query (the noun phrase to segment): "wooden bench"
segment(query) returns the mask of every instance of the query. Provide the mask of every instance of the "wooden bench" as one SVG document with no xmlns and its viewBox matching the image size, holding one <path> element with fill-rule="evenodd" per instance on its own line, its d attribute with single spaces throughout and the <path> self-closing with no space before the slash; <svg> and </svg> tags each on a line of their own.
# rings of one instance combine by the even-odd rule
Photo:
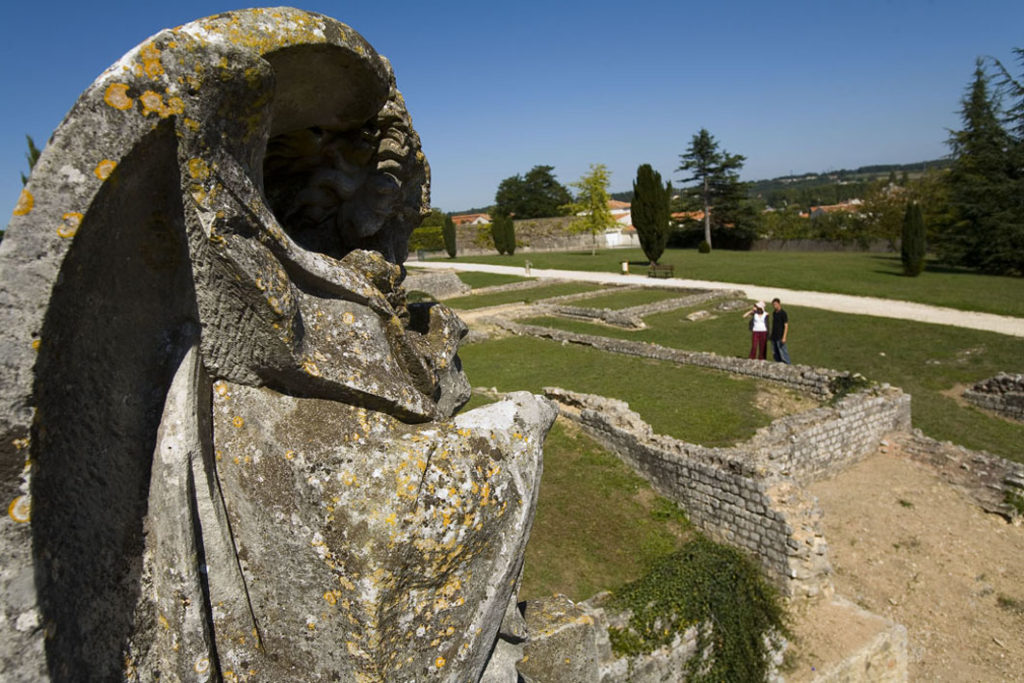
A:
<svg viewBox="0 0 1024 683">
<path fill-rule="evenodd" d="M 661 278 L 669 278 L 674 276 L 674 265 L 653 265 L 648 267 L 648 277 Z"/>
</svg>

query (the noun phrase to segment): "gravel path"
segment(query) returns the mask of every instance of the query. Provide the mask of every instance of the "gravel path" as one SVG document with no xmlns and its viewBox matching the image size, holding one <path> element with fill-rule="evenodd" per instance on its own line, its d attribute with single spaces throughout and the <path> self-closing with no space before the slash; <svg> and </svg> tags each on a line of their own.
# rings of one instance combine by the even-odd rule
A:
<svg viewBox="0 0 1024 683">
<path fill-rule="evenodd" d="M 781 298 L 784 305 L 803 306 L 838 312 L 948 325 L 999 333 L 1024 338 L 1024 318 L 966 311 L 911 302 L 878 298 L 810 291 L 771 288 L 755 285 L 674 278 L 651 278 L 641 275 L 625 275 L 608 273 L 533 268 L 530 277 L 563 279 L 608 284 L 622 284 L 684 289 L 742 289 L 750 299 L 769 301 L 775 297 Z M 524 269 L 520 267 L 470 263 L 454 263 L 439 261 L 415 261 L 405 264 L 413 268 L 485 272 L 524 276 Z"/>
</svg>

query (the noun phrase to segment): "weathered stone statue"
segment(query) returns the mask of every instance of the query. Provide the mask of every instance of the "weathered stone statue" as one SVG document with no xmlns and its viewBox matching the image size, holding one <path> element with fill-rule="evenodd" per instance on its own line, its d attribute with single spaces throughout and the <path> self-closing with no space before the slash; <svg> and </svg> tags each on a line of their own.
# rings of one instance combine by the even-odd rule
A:
<svg viewBox="0 0 1024 683">
<path fill-rule="evenodd" d="M 514 596 L 539 484 L 542 441 L 555 413 L 546 401 L 524 393 L 453 418 L 470 394 L 456 352 L 466 327 L 444 306 L 407 306 L 401 281 L 409 234 L 429 208 L 429 170 L 388 62 L 349 27 L 320 15 L 281 8 L 226 13 L 161 32 L 126 54 L 85 92 L 52 137 L 18 203 L 0 250 L 0 491 L 9 511 L 0 524 L 0 680 L 158 680 L 515 680 L 513 643 L 522 638 Z"/>
</svg>

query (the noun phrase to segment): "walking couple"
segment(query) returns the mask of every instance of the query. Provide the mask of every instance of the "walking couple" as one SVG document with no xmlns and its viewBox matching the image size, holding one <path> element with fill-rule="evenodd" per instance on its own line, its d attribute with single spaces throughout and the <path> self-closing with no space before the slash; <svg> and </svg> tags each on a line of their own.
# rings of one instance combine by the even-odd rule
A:
<svg viewBox="0 0 1024 683">
<path fill-rule="evenodd" d="M 770 337 L 772 344 L 774 361 L 790 364 L 790 360 L 786 344 L 788 335 L 788 315 L 781 305 L 780 299 L 775 297 L 772 301 L 773 309 L 770 334 L 769 336 L 768 318 L 763 301 L 759 301 L 749 310 L 742 314 L 744 318 L 751 318 L 750 327 L 752 338 L 751 348 L 749 358 L 765 360 L 767 355 L 767 341 Z"/>
</svg>

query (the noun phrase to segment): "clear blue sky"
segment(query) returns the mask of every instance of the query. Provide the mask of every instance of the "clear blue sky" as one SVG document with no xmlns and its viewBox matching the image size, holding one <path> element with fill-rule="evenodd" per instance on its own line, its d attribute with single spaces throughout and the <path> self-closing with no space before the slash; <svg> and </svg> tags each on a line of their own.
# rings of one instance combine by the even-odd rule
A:
<svg viewBox="0 0 1024 683">
<path fill-rule="evenodd" d="M 597 161 L 611 168 L 613 192 L 630 189 L 638 164 L 649 163 L 664 176 L 678 179 L 678 158 L 699 128 L 707 127 L 727 151 L 747 156 L 744 180 L 881 163 L 906 163 L 944 156 L 947 129 L 959 126 L 958 105 L 978 56 L 993 55 L 1011 64 L 1011 47 L 1024 47 L 1024 0 L 895 0 L 731 1 L 707 2 L 636 0 L 632 2 L 523 0 L 517 2 L 371 1 L 301 4 L 351 25 L 392 62 L 433 171 L 433 205 L 449 211 L 491 204 L 499 181 L 538 164 L 551 164 L 563 184 L 576 179 Z M 0 209 L 5 224 L 20 192 L 26 132 L 43 144 L 82 91 L 110 64 L 154 32 L 239 5 L 189 0 L 154 3 L 118 0 L 99 3 L 19 0 L 5 4 L 0 23 Z"/>
</svg>

